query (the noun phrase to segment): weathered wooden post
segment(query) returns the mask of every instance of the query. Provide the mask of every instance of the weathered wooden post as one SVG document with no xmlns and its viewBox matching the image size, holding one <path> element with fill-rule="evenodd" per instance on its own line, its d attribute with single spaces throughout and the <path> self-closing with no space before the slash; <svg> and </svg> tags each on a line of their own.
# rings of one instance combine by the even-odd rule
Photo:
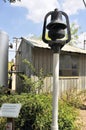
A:
<svg viewBox="0 0 86 130">
<path fill-rule="evenodd" d="M 6 130 L 15 130 L 14 119 L 12 118 L 7 118 Z"/>
</svg>

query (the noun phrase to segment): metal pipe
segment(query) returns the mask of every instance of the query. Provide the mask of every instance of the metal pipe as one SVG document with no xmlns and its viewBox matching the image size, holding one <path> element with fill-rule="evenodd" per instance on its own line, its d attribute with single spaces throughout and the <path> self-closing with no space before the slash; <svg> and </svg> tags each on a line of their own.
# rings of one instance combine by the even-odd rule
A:
<svg viewBox="0 0 86 130">
<path fill-rule="evenodd" d="M 7 33 L 3 31 L 0 31 L 0 62 L 1 60 L 0 65 L 0 86 L 4 86 L 7 87 L 8 85 L 8 52 L 9 42 L 9 38 Z"/>
<path fill-rule="evenodd" d="M 59 90 L 59 53 L 53 53 L 53 103 L 52 107 L 53 105 L 52 117 L 52 121 L 51 130 L 58 130 L 58 104 Z"/>
</svg>

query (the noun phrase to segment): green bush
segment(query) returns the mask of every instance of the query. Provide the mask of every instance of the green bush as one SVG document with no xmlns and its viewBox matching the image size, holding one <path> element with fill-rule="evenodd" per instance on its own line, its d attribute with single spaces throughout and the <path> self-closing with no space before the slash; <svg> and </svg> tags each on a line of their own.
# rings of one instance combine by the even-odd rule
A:
<svg viewBox="0 0 86 130">
<path fill-rule="evenodd" d="M 0 121 L 0 130 L 6 130 L 5 125 L 6 127 L 6 118 L 2 118 L 1 116 Z"/>
<path fill-rule="evenodd" d="M 19 118 L 16 118 L 15 121 L 15 125 L 16 123 L 15 127 L 17 127 L 14 129 L 19 130 L 29 130 L 27 129 L 34 130 L 45 130 L 46 127 L 46 130 L 49 130 L 50 129 L 51 119 L 51 96 L 49 95 L 34 95 L 26 94 L 22 94 L 20 95 L 15 95 L 11 96 L 13 95 L 7 96 L 5 95 L 0 98 L 0 105 L 2 105 L 2 103 L 20 103 L 22 104 L 22 108 L 20 112 Z"/>
<path fill-rule="evenodd" d="M 61 99 L 59 102 L 59 130 L 78 130 L 77 124 L 75 123 L 76 119 L 77 115 L 78 117 L 78 113 L 76 109 L 76 108 L 69 105 L 67 103 L 62 101 Z"/>
<path fill-rule="evenodd" d="M 83 104 L 83 100 L 82 96 L 84 92 L 82 91 L 77 91 L 77 89 L 75 88 L 71 88 L 73 89 L 69 89 L 65 91 L 62 95 L 61 99 L 65 102 L 67 103 L 65 104 L 68 104 L 76 108 L 81 108 Z"/>
<path fill-rule="evenodd" d="M 39 92 L 43 91 L 44 84 L 44 80 L 45 76 L 44 75 L 42 67 L 37 74 L 35 67 L 34 69 L 34 67 L 31 62 L 26 59 L 24 59 L 23 61 L 24 65 L 28 68 L 29 71 L 30 69 L 31 73 L 33 73 L 34 76 L 36 76 L 36 80 L 30 76 L 29 76 L 25 74 L 18 74 L 19 78 L 21 79 L 22 87 L 22 92 L 27 93 L 37 94 L 36 93 L 36 92 L 41 93 Z"/>
<path fill-rule="evenodd" d="M 19 95 L 12 95 L 8 96 L 4 95 L 0 97 L 0 105 L 1 107 L 2 103 L 21 103 L 22 105 L 22 107 L 18 118 L 15 119 L 15 130 L 51 130 L 52 113 L 52 96 L 49 94 L 32 95 L 30 94 L 23 94 Z M 75 109 L 72 108 L 74 107 L 69 106 L 64 102 L 61 99 L 59 102 L 59 130 L 76 130 L 75 122 L 76 118 L 76 113 Z M 4 128 L 0 126 L 0 130 L 4 130 Z M 3 118 L 4 119 L 4 123 L 6 123 L 5 119 Z M 5 124 L 4 125 L 5 127 Z"/>
</svg>

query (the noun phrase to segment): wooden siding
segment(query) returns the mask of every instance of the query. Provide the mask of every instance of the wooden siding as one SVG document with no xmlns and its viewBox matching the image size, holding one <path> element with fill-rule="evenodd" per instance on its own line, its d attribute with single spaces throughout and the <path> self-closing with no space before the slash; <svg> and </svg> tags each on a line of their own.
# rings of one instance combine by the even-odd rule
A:
<svg viewBox="0 0 86 130">
<path fill-rule="evenodd" d="M 78 88 L 80 91 L 80 87 L 78 87 L 79 85 L 79 77 L 60 77 L 59 80 L 59 91 L 60 95 L 65 91 L 69 89 L 74 89 L 75 87 L 78 91 Z M 44 86 L 42 90 L 42 92 L 52 92 L 53 90 L 53 77 L 45 77 L 44 82 Z"/>
<path fill-rule="evenodd" d="M 23 62 L 24 59 L 26 59 L 30 61 L 31 63 L 32 59 L 32 51 L 31 46 L 28 46 L 26 42 L 23 41 L 20 45 L 18 51 L 16 55 L 16 65 L 17 71 L 23 72 L 24 73 L 28 75 L 32 74 L 31 73 L 30 69 L 29 71 L 28 68 Z M 22 86 L 21 81 L 19 77 L 20 76 L 16 76 L 16 90 L 20 92 L 21 90 L 22 92 Z"/>
<path fill-rule="evenodd" d="M 84 55 L 80 55 L 80 72 L 79 76 L 80 76 L 81 87 L 82 89 L 86 89 L 86 55 L 82 54 Z"/>
<path fill-rule="evenodd" d="M 33 48 L 33 64 L 35 68 L 37 73 L 39 73 L 40 69 L 44 69 L 43 70 L 44 75 L 51 74 L 52 72 L 52 68 L 53 64 L 52 61 L 53 57 L 52 53 L 50 49 L 46 49 L 40 48 L 41 49 L 37 48 Z"/>
<path fill-rule="evenodd" d="M 29 77 L 30 75 L 35 78 L 34 79 L 36 82 L 37 78 L 37 75 L 33 75 L 35 74 L 31 73 L 31 70 L 26 67 L 22 62 L 22 60 L 26 59 L 30 61 L 32 63 L 36 70 L 36 72 L 38 75 L 41 68 L 43 69 L 44 76 L 45 75 L 43 88 L 42 91 L 43 92 L 51 92 L 53 89 L 53 79 L 52 75 L 53 71 L 52 69 L 53 67 L 53 54 L 51 50 L 47 48 L 31 47 L 30 45 L 26 43 L 22 43 L 20 47 L 19 48 L 19 52 L 21 53 L 17 53 L 16 58 L 16 60 L 17 70 L 22 71 L 24 71 Z M 74 53 L 66 52 L 62 52 L 60 58 L 64 58 L 63 55 L 68 55 L 68 57 L 71 55 L 76 57 L 78 61 L 78 71 L 79 71 L 77 76 L 60 76 L 59 81 L 59 90 L 60 94 L 64 91 L 71 88 L 84 89 L 86 89 L 86 55 L 84 54 Z M 18 88 L 21 92 L 22 88 L 21 81 L 20 82 L 18 78 L 17 79 L 17 90 Z M 64 64 L 63 61 L 65 62 L 65 60 L 61 59 L 63 65 L 61 66 L 63 67 Z M 76 59 L 74 59 L 74 62 L 76 62 Z"/>
</svg>

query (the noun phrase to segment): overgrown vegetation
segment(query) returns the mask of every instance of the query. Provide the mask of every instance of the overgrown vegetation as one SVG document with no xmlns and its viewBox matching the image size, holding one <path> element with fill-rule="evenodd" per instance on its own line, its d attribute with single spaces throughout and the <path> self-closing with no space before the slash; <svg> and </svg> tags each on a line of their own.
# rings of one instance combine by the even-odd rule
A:
<svg viewBox="0 0 86 130">
<path fill-rule="evenodd" d="M 71 25 L 71 41 L 68 43 L 71 45 L 76 45 L 78 42 L 77 43 L 78 39 L 79 26 L 75 25 L 77 24 L 73 22 Z"/>
<path fill-rule="evenodd" d="M 15 130 L 51 130 L 52 114 L 52 95 L 48 93 L 43 94 L 42 92 L 40 95 L 40 91 L 38 94 L 35 94 L 35 90 L 38 89 L 39 91 L 42 90 L 43 86 L 43 81 L 44 79 L 43 72 L 41 69 L 39 75 L 36 74 L 36 72 L 34 68 L 30 62 L 26 60 L 24 60 L 24 63 L 28 65 L 28 66 L 32 71 L 36 75 L 38 76 L 38 78 L 35 82 L 31 77 L 26 76 L 25 74 L 21 75 L 19 75 L 23 82 L 24 87 L 23 91 L 24 92 L 19 95 L 19 94 L 9 95 L 7 95 L 7 91 L 9 90 L 3 88 L 2 86 L 0 89 L 0 106 L 4 103 L 21 103 L 22 105 L 22 107 L 18 118 L 15 119 Z M 79 126 L 76 122 L 78 114 L 77 108 L 81 108 L 83 105 L 82 99 L 83 92 L 85 96 L 85 91 L 79 92 L 74 88 L 75 89 L 70 89 L 63 93 L 60 99 L 59 100 L 59 116 L 58 114 L 59 120 L 59 130 L 80 130 L 80 124 Z M 6 118 L 0 118 L 0 130 L 5 130 L 6 120 Z"/>
<path fill-rule="evenodd" d="M 65 91 L 62 95 L 61 100 L 62 100 L 67 103 L 67 104 L 76 108 L 81 108 L 83 103 L 83 100 L 82 95 L 83 95 L 85 91 L 77 91 L 77 89 L 75 88 L 70 88 L 69 90 Z"/>
<path fill-rule="evenodd" d="M 68 105 L 65 101 L 64 103 L 61 99 L 59 102 L 59 129 L 62 130 L 80 130 L 78 126 L 75 122 L 77 118 L 78 114 L 77 109 L 75 107 Z"/>
<path fill-rule="evenodd" d="M 15 130 L 29 130 L 27 129 L 34 130 L 51 130 L 52 114 L 52 95 L 50 94 L 40 94 L 36 95 L 24 93 L 23 93 L 19 95 L 13 95 L 7 96 L 9 95 L 4 95 L 0 96 L 0 106 L 4 103 L 21 103 L 22 105 L 22 107 L 18 118 L 15 119 Z M 76 108 L 73 106 L 64 101 L 62 100 L 64 99 L 60 99 L 59 102 L 59 130 L 81 130 L 79 129 L 78 129 L 76 124 L 75 122 L 78 114 Z M 3 124 L 1 125 L 0 126 L 0 130 L 4 130 L 5 128 L 6 119 L 2 118 L 0 118 L 0 124 Z"/>
<path fill-rule="evenodd" d="M 44 86 L 43 81 L 44 81 L 44 77 L 42 67 L 40 70 L 38 74 L 37 74 L 35 69 L 33 65 L 30 63 L 32 62 L 30 62 L 25 59 L 24 58 L 23 63 L 27 66 L 28 70 L 30 70 L 36 77 L 35 76 L 36 80 L 35 81 L 33 76 L 30 76 L 30 77 L 25 74 L 19 74 L 19 76 L 21 79 L 23 86 L 23 90 L 22 91 L 26 93 L 34 93 L 35 95 L 36 91 L 39 93 L 40 93 L 40 90 L 41 92 Z"/>
</svg>

